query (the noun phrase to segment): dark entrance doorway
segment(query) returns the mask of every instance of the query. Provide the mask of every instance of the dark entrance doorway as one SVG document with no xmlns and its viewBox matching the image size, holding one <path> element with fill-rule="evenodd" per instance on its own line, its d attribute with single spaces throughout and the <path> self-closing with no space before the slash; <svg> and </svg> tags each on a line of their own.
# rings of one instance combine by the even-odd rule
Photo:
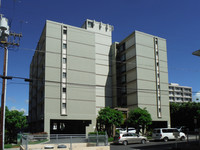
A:
<svg viewBox="0 0 200 150">
<path fill-rule="evenodd" d="M 91 120 L 50 120 L 50 134 L 85 134 L 86 130 L 85 131 L 87 125 L 88 127 L 90 123 L 91 125 Z"/>
</svg>

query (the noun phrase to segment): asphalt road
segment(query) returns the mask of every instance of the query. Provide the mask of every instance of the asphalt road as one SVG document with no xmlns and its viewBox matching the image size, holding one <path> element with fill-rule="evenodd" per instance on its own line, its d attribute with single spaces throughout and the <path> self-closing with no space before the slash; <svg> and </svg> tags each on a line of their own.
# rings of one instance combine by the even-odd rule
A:
<svg viewBox="0 0 200 150">
<path fill-rule="evenodd" d="M 177 147 L 181 147 L 190 146 L 186 141 L 182 142 L 184 141 L 170 141 L 166 142 L 158 141 L 154 142 L 156 141 L 150 141 L 152 142 L 148 142 L 145 144 L 131 144 L 126 146 L 122 145 L 115 145 L 111 144 L 110 146 L 110 150 L 169 150 L 176 147 L 177 145 Z"/>
</svg>

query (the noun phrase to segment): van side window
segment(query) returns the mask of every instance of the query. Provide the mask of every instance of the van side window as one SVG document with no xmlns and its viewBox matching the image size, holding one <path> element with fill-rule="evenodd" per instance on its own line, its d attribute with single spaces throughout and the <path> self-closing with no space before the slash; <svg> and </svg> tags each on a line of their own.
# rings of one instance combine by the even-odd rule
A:
<svg viewBox="0 0 200 150">
<path fill-rule="evenodd" d="M 163 133 L 167 133 L 168 131 L 168 129 L 163 129 L 162 131 Z"/>
<path fill-rule="evenodd" d="M 173 129 L 173 132 L 178 132 L 178 130 L 177 129 Z"/>
</svg>

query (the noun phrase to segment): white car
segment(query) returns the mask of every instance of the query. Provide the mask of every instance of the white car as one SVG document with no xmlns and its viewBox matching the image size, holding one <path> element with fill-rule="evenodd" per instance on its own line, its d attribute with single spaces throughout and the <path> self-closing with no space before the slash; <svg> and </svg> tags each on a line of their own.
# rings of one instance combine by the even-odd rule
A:
<svg viewBox="0 0 200 150">
<path fill-rule="evenodd" d="M 121 134 L 130 133 L 136 133 L 136 129 L 131 127 L 132 128 L 128 128 L 128 132 L 126 128 L 124 129 L 119 130 Z"/>
<path fill-rule="evenodd" d="M 152 137 L 154 140 L 164 140 L 166 142 L 169 140 L 173 140 L 178 139 L 182 140 L 182 141 L 186 139 L 186 135 L 182 132 L 180 132 L 176 129 L 178 128 L 157 128 L 153 130 Z"/>
<path fill-rule="evenodd" d="M 114 141 L 112 141 L 116 144 L 121 144 L 125 145 L 133 143 L 140 143 L 145 144 L 147 140 L 147 138 L 143 136 L 137 135 L 139 134 L 131 133 L 126 133 L 124 134 L 117 135 L 114 137 Z"/>
</svg>

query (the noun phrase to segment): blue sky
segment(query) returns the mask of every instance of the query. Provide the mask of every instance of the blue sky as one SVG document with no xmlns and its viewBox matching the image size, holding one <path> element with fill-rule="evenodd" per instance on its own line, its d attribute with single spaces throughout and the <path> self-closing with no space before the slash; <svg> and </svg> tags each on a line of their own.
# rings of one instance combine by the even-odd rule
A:
<svg viewBox="0 0 200 150">
<path fill-rule="evenodd" d="M 113 37 L 113 41 L 120 41 L 123 39 L 135 30 L 137 30 L 164 38 L 167 40 L 168 62 L 169 82 L 178 83 L 185 86 L 191 86 L 193 89 L 194 100 L 196 95 L 200 96 L 197 92 L 200 91 L 200 57 L 191 55 L 193 51 L 200 49 L 200 0 L 117 0 L 103 0 L 99 1 L 91 0 L 28 0 L 1 0 L 2 2 L 0 12 L 11 21 L 11 30 L 17 33 L 22 32 L 23 36 L 21 39 L 20 47 L 15 49 L 10 49 L 9 52 L 8 75 L 29 78 L 29 66 L 35 49 L 46 20 L 51 20 L 75 26 L 80 27 L 87 18 L 90 19 L 110 24 L 114 26 Z M 27 83 L 22 80 L 12 79 L 14 80 L 8 81 L 7 92 L 7 98 L 6 105 L 11 109 L 25 110 L 27 114 L 28 104 L 28 91 L 29 87 Z M 1 47 L 0 54 L 0 74 L 2 74 L 3 60 L 3 50 Z"/>
</svg>

